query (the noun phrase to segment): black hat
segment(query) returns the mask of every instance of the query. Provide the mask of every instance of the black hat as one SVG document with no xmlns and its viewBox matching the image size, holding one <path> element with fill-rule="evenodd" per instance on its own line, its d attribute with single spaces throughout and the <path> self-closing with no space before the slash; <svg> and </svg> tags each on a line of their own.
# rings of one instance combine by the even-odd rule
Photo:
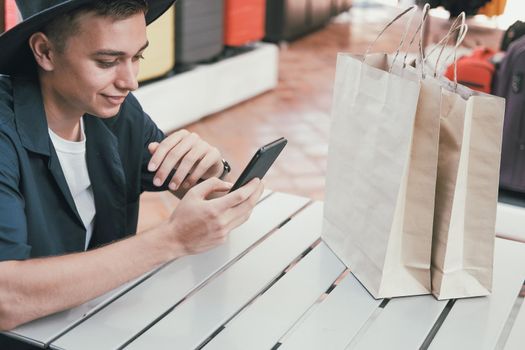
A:
<svg viewBox="0 0 525 350">
<path fill-rule="evenodd" d="M 42 29 L 50 21 L 60 15 L 71 11 L 83 5 L 93 2 L 93 0 L 68 0 L 64 1 L 54 0 L 17 0 L 17 5 L 24 20 L 20 23 L 0 36 L 0 74 L 11 75 L 19 73 L 23 74 L 34 71 L 35 62 L 31 51 L 28 44 L 28 40 L 32 34 Z M 176 0 L 145 0 L 148 3 L 149 9 L 146 15 L 146 23 L 150 24 L 165 12 Z"/>
</svg>

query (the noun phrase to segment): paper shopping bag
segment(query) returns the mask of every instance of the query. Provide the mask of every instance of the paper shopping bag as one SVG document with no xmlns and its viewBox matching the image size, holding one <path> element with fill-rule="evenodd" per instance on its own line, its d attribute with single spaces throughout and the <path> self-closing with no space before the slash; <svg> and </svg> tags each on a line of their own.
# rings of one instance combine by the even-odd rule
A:
<svg viewBox="0 0 525 350">
<path fill-rule="evenodd" d="M 388 55 L 372 55 L 363 62 L 361 58 L 347 54 L 338 54 L 330 135 L 323 230 L 322 235 L 323 239 L 375 298 L 425 294 L 430 293 L 430 260 L 438 145 L 440 92 L 439 86 L 435 84 L 423 84 L 420 92 L 419 78 L 411 72 L 406 72 L 401 68 L 391 69 Z"/>
<path fill-rule="evenodd" d="M 442 88 L 441 119 L 441 126 L 433 242 L 432 251 L 432 293 L 439 299 L 445 299 L 481 296 L 490 294 L 492 287 L 493 257 L 495 238 L 495 228 L 504 108 L 504 100 L 498 97 L 474 92 L 463 86 L 456 88 L 450 82 Z"/>
</svg>

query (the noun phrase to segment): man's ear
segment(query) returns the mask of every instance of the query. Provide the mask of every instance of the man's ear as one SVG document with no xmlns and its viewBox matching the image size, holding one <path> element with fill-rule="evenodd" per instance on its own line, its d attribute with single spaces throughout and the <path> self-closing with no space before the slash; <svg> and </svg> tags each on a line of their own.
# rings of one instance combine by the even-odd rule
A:
<svg viewBox="0 0 525 350">
<path fill-rule="evenodd" d="M 33 53 L 35 59 L 38 65 L 45 71 L 52 71 L 55 66 L 54 57 L 53 46 L 49 39 L 45 34 L 41 32 L 37 32 L 32 35 L 29 40 L 29 45 Z"/>
</svg>

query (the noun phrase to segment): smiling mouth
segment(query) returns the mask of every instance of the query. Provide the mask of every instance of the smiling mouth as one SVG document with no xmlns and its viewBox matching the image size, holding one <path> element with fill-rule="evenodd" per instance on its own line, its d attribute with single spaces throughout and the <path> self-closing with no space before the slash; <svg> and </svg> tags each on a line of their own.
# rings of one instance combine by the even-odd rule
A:
<svg viewBox="0 0 525 350">
<path fill-rule="evenodd" d="M 115 105 L 119 105 L 123 103 L 126 97 L 127 96 L 117 96 L 105 95 L 101 95 L 103 96 L 111 103 Z"/>
</svg>

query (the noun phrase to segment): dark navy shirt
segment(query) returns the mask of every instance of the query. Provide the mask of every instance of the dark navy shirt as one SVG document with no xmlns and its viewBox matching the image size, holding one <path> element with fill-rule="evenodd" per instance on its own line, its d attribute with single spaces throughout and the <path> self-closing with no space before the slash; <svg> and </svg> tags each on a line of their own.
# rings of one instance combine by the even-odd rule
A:
<svg viewBox="0 0 525 350">
<path fill-rule="evenodd" d="M 0 261 L 29 259 L 83 251 L 85 246 L 86 231 L 74 203 L 48 132 L 48 128 L 42 98 L 38 81 L 27 79 L 0 76 Z M 157 189 L 152 183 L 154 174 L 146 170 L 150 157 L 147 147 L 149 143 L 164 140 L 164 135 L 144 111 L 131 93 L 126 99 L 116 117 L 103 119 L 88 115 L 84 116 L 86 140 L 86 160 L 94 196 L 96 211 L 94 228 L 90 248 L 105 244 L 135 233 L 137 225 L 140 194 L 144 191 L 166 190 L 166 186 Z M 0 336 L 0 349 L 4 349 L 7 341 Z"/>
</svg>

